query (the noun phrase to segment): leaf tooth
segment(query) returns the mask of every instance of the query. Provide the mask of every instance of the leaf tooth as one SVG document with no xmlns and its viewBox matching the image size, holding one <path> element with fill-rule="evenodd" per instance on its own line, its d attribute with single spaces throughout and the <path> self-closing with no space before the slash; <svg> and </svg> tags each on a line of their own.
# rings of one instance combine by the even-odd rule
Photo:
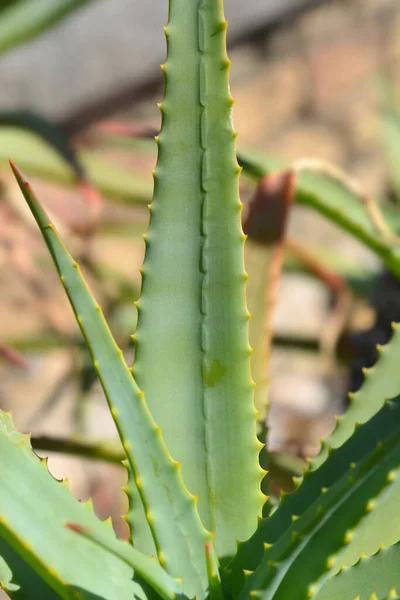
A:
<svg viewBox="0 0 400 600">
<path fill-rule="evenodd" d="M 89 497 L 83 504 L 91 509 L 93 508 L 93 502 L 92 497 Z"/>
<path fill-rule="evenodd" d="M 308 598 L 312 598 L 317 590 L 317 586 L 314 582 L 314 584 L 309 585 L 307 591 L 307 596 Z"/>
<path fill-rule="evenodd" d="M 347 545 L 351 542 L 354 537 L 355 533 L 354 529 L 350 529 L 345 533 L 344 540 L 345 545 Z"/>
<path fill-rule="evenodd" d="M 39 459 L 41 464 L 47 469 L 48 469 L 48 456 L 44 457 L 40 457 Z"/>
<path fill-rule="evenodd" d="M 272 546 L 273 545 L 267 542 L 265 542 L 264 541 L 263 546 L 265 552 L 269 551 Z"/>
<path fill-rule="evenodd" d="M 299 515 L 293 514 L 291 516 L 292 523 L 293 522 L 297 521 L 300 517 Z"/>
<path fill-rule="evenodd" d="M 261 442 L 257 437 L 256 442 L 256 446 L 258 451 L 260 451 L 264 449 L 265 447 L 265 443 Z M 256 465 L 260 468 L 260 472 L 262 472 L 265 476 L 266 472 L 260 465 Z M 258 415 L 260 411 L 255 410 L 255 416 L 259 416 Z"/>
<path fill-rule="evenodd" d="M 295 489 L 297 489 L 301 484 L 303 480 L 303 477 L 299 476 L 294 476 L 293 475 L 292 480 L 295 486 Z"/>
<path fill-rule="evenodd" d="M 157 553 L 158 560 L 161 566 L 165 569 L 167 564 L 164 552 L 162 550 L 158 550 Z"/>
<path fill-rule="evenodd" d="M 254 571 L 252 570 L 243 569 L 243 573 L 246 581 L 253 575 Z"/>
<path fill-rule="evenodd" d="M 350 403 L 352 403 L 356 398 L 356 396 L 354 392 L 348 392 L 347 397 Z"/>
<path fill-rule="evenodd" d="M 332 569 L 336 561 L 337 556 L 337 552 L 336 554 L 332 554 L 332 555 L 328 557 L 326 564 L 326 566 L 328 570 Z"/>
</svg>

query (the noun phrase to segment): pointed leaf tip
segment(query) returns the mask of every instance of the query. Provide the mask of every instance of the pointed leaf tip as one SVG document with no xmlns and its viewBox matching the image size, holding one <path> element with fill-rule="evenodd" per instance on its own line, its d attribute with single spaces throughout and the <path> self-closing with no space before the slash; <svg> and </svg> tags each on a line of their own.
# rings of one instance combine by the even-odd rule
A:
<svg viewBox="0 0 400 600">
<path fill-rule="evenodd" d="M 29 183 L 26 177 L 13 161 L 10 157 L 9 159 L 9 163 L 14 174 L 18 182 L 23 184 L 29 187 Z"/>
</svg>

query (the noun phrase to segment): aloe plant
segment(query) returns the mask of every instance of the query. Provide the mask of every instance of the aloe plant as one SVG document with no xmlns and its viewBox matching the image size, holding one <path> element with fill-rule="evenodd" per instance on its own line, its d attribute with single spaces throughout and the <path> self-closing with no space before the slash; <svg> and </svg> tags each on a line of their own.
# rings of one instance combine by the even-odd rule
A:
<svg viewBox="0 0 400 600">
<path fill-rule="evenodd" d="M 110 524 L 98 521 L 89 505 L 74 500 L 66 483 L 53 480 L 46 463 L 32 451 L 29 436 L 16 431 L 9 414 L 0 413 L 0 584 L 12 598 L 111 600 L 179 597 L 281 600 L 339 600 L 396 598 L 400 585 L 400 523 L 398 519 L 400 447 L 400 377 L 398 367 L 400 352 L 400 329 L 395 325 L 392 341 L 380 351 L 379 363 L 366 372 L 363 388 L 351 397 L 347 413 L 337 418 L 337 426 L 297 484 L 297 491 L 283 497 L 275 511 L 260 518 L 265 499 L 259 490 L 263 472 L 257 459 L 262 444 L 257 440 L 248 337 L 248 314 L 245 297 L 244 240 L 238 186 L 240 169 L 236 161 L 231 98 L 228 85 L 229 62 L 225 49 L 226 23 L 221 0 L 170 0 L 169 22 L 165 30 L 168 51 L 165 66 L 165 96 L 161 104 L 162 128 L 158 139 L 158 161 L 154 176 L 154 191 L 138 309 L 134 366 L 130 370 L 80 272 L 22 173 L 12 164 L 13 171 L 46 243 L 74 311 L 120 435 L 128 477 L 126 491 L 131 501 L 126 519 L 131 529 L 130 541 L 117 540 Z"/>
</svg>

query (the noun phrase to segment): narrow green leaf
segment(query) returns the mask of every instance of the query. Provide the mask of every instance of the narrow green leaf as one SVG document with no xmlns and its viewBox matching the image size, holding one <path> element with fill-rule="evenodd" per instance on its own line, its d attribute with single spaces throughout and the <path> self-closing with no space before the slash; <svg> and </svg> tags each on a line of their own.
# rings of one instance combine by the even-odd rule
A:
<svg viewBox="0 0 400 600">
<path fill-rule="evenodd" d="M 12 552 L 7 551 L 7 545 L 12 548 L 39 574 L 41 578 L 63 598 L 76 600 L 79 591 L 82 599 L 93 600 L 94 596 L 103 600 L 130 599 L 140 594 L 140 588 L 131 580 L 132 571 L 118 559 L 111 557 L 102 548 L 93 548 L 91 543 L 66 530 L 64 526 L 66 521 L 77 521 L 113 539 L 114 535 L 111 524 L 100 522 L 94 514 L 89 504 L 82 504 L 73 497 L 65 483 L 57 482 L 48 472 L 46 460 L 40 460 L 31 449 L 29 437 L 18 432 L 13 426 L 10 415 L 0 412 L 0 444 L 1 448 L 0 475 L 1 484 L 0 505 L 0 553 L 13 574 L 13 583 L 25 588 L 21 594 L 17 590 L 15 598 L 21 598 L 29 591 L 24 587 L 36 581 L 16 559 Z M 47 589 L 43 584 L 38 589 Z M 53 593 L 50 598 L 56 597 Z"/>
<path fill-rule="evenodd" d="M 0 23 L 0 53 L 11 50 L 13 48 L 32 39 L 53 26 L 70 13 L 86 5 L 90 0 L 36 0 L 33 2 L 30 0 L 18 0 L 20 1 L 10 5 L 6 10 L 2 11 Z"/>
<path fill-rule="evenodd" d="M 307 206 L 315 210 L 349 233 L 378 255 L 387 267 L 396 274 L 400 274 L 400 253 L 390 236 L 384 236 L 378 229 L 371 216 L 368 207 L 375 204 L 365 197 L 363 202 L 361 197 L 337 178 L 327 172 L 313 170 L 306 166 L 297 168 L 298 178 L 295 199 L 297 203 Z M 240 158 L 240 163 L 247 174 L 258 179 L 279 167 L 283 167 L 285 162 L 276 160 L 244 154 Z M 390 214 L 387 220 L 390 226 L 392 219 Z M 385 218 L 385 211 L 381 210 L 382 214 Z M 395 222 L 398 226 L 398 218 Z"/>
<path fill-rule="evenodd" d="M 213 550 L 209 542 L 206 542 L 205 548 L 207 569 L 208 579 L 209 584 L 208 589 L 208 598 L 211 600 L 224 600 L 224 594 L 219 573 L 218 570 Z"/>
<path fill-rule="evenodd" d="M 146 518 L 146 511 L 140 496 L 139 491 L 135 483 L 134 475 L 128 464 L 124 463 L 126 466 L 128 481 L 124 489 L 127 496 L 129 504 L 128 511 L 124 518 L 128 524 L 130 529 L 130 537 L 133 545 L 146 555 L 158 558 L 157 548 L 150 528 Z"/>
<path fill-rule="evenodd" d="M 12 576 L 13 582 L 18 582 L 18 584 L 13 583 L 17 589 L 13 590 L 5 588 L 9 597 L 13 600 L 32 600 L 31 590 L 34 589 L 38 597 L 42 600 L 60 600 L 59 594 L 42 579 L 32 566 L 25 561 L 4 538 L 0 536 L 0 555 L 6 563 L 12 567 Z"/>
<path fill-rule="evenodd" d="M 8 164 L 8 157 L 12 156 L 19 165 L 29 173 L 54 181 L 67 184 L 76 184 L 75 172 L 65 162 L 58 152 L 37 135 L 15 127 L 5 126 L 0 128 L 0 164 Z M 112 199 L 117 199 L 128 204 L 142 204 L 147 205 L 151 198 L 151 186 L 149 182 L 127 170 L 104 159 L 91 152 L 81 151 L 79 155 L 81 163 L 90 181 L 105 195 Z"/>
<path fill-rule="evenodd" d="M 244 581 L 240 574 L 241 569 L 254 570 L 263 556 L 263 542 L 275 543 L 291 524 L 292 515 L 300 516 L 306 511 L 312 501 L 319 496 L 321 488 L 329 488 L 342 476 L 343 470 L 349 461 L 357 461 L 363 459 L 371 444 L 379 442 L 380 431 L 371 429 L 369 441 L 361 443 L 354 432 L 357 425 L 367 423 L 383 406 L 386 398 L 395 398 L 400 389 L 400 375 L 398 367 L 400 352 L 400 327 L 396 323 L 393 327 L 393 337 L 386 346 L 379 348 L 379 358 L 376 364 L 364 372 L 365 380 L 360 390 L 350 396 L 350 404 L 345 414 L 338 417 L 336 427 L 332 434 L 323 442 L 319 456 L 312 460 L 301 484 L 295 493 L 284 496 L 277 511 L 269 518 L 261 521 L 257 531 L 247 542 L 239 546 L 237 555 L 231 565 L 233 573 L 232 584 L 234 589 L 239 590 Z"/>
<path fill-rule="evenodd" d="M 12 581 L 13 575 L 8 565 L 4 559 L 0 556 L 0 589 L 8 591 L 14 591 L 18 590 L 20 586 L 13 583 Z"/>
<path fill-rule="evenodd" d="M 184 576 L 183 588 L 184 594 L 202 596 L 207 584 L 207 578 L 204 551 L 205 540 L 211 538 L 204 529 L 197 514 L 196 499 L 187 493 L 181 477 L 179 464 L 172 460 L 163 441 L 160 428 L 156 425 L 147 407 L 143 392 L 138 388 L 124 360 L 122 352 L 117 346 L 105 321 L 100 308 L 91 295 L 77 264 L 72 258 L 59 238 L 54 227 L 36 199 L 29 184 L 14 165 L 13 170 L 24 196 L 39 226 L 59 274 L 86 342 L 113 416 L 132 472 L 146 510 L 146 517 L 150 525 L 156 544 L 160 562 L 172 576 Z"/>
<path fill-rule="evenodd" d="M 310 505 L 304 513 L 296 519 L 278 540 L 271 547 L 266 549 L 262 559 L 254 574 L 249 577 L 242 592 L 239 596 L 240 600 L 248 598 L 252 590 L 260 591 L 263 600 L 284 600 L 290 597 L 294 581 L 296 588 L 296 600 L 306 600 L 323 586 L 333 565 L 337 553 L 341 553 L 352 538 L 357 528 L 370 519 L 375 498 L 394 485 L 400 469 L 400 429 L 392 425 L 398 423 L 400 412 L 400 396 L 396 400 L 387 402 L 378 414 L 368 423 L 360 428 L 354 435 L 358 442 L 368 449 L 366 457 L 358 463 L 350 462 L 352 458 L 351 448 L 354 440 L 349 440 L 342 449 L 347 451 L 349 463 L 343 465 L 342 475 L 329 489 L 321 490 L 320 495 L 310 499 Z M 379 443 L 370 444 L 370 434 L 372 427 L 378 431 Z M 279 519 L 279 507 L 276 512 Z"/>
<path fill-rule="evenodd" d="M 199 511 L 205 526 L 215 532 L 215 547 L 220 558 L 234 554 L 237 539 L 245 539 L 254 531 L 263 501 L 259 488 L 261 475 L 257 462 L 258 450 L 250 373 L 250 350 L 247 338 L 248 315 L 245 304 L 245 274 L 243 262 L 243 235 L 240 222 L 241 206 L 238 195 L 239 168 L 235 157 L 234 134 L 231 123 L 232 100 L 228 91 L 228 61 L 225 48 L 225 23 L 221 0 L 202 0 L 198 2 L 170 0 L 169 24 L 166 28 L 167 59 L 163 69 L 165 76 L 165 96 L 161 106 L 162 126 L 158 141 L 158 162 L 154 175 L 155 187 L 149 232 L 146 237 L 146 255 L 143 268 L 142 294 L 138 304 L 138 325 L 135 337 L 136 351 L 134 374 L 145 394 L 155 419 L 165 430 L 166 441 L 172 455 L 182 463 L 182 473 L 190 491 L 199 497 Z"/>
<path fill-rule="evenodd" d="M 361 555 L 371 556 L 377 552 L 382 545 L 387 546 L 394 544 L 400 539 L 400 515 L 399 511 L 400 489 L 400 477 L 393 484 L 385 493 L 380 495 L 371 505 L 371 512 L 369 518 L 357 528 L 356 533 L 342 555 L 338 556 L 333 568 L 333 572 L 337 571 L 343 566 L 350 566 L 356 563 Z"/>
<path fill-rule="evenodd" d="M 357 598 L 361 600 L 372 600 L 374 593 L 376 598 L 386 598 L 394 600 L 399 597 L 396 590 L 400 590 L 400 542 L 394 545 L 380 550 L 373 556 L 361 558 L 357 564 L 351 567 L 344 569 L 339 574 L 328 580 L 319 593 L 313 596 L 313 600 L 353 600 Z"/>
<path fill-rule="evenodd" d="M 128 542 L 124 542 L 116 538 L 112 539 L 96 530 L 73 523 L 68 523 L 67 527 L 78 534 L 83 536 L 113 555 L 117 557 L 134 569 L 135 572 L 141 577 L 165 600 L 174 600 L 181 590 L 181 582 L 170 577 L 155 560 L 148 557 L 134 549 Z"/>
<path fill-rule="evenodd" d="M 59 155 L 70 165 L 76 175 L 79 179 L 83 177 L 85 173 L 83 165 L 81 163 L 77 153 L 70 142 L 67 136 L 59 126 L 49 120 L 29 111 L 12 111 L 0 110 L 0 127 L 13 127 L 27 130 L 36 134 L 56 150 Z"/>
<path fill-rule="evenodd" d="M 394 398 L 400 390 L 400 375 L 398 367 L 400 352 L 400 327 L 399 323 L 392 323 L 393 332 L 391 340 L 384 346 L 377 346 L 378 360 L 371 368 L 363 369 L 364 379 L 363 385 L 357 392 L 349 394 L 349 405 L 344 415 L 338 417 L 334 431 L 327 437 L 326 442 L 322 446 L 319 455 L 311 461 L 310 466 L 311 470 L 315 470 L 328 458 L 328 447 L 339 448 L 352 434 L 356 423 L 366 423 L 380 408 L 386 398 Z"/>
</svg>

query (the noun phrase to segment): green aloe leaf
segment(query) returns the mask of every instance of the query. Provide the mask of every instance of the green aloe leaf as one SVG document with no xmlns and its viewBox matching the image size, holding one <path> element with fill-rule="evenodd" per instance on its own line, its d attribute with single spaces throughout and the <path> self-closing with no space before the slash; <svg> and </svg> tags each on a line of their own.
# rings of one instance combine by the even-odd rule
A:
<svg viewBox="0 0 400 600">
<path fill-rule="evenodd" d="M 351 187 L 327 170 L 313 168 L 305 164 L 296 169 L 298 176 L 295 199 L 297 203 L 310 207 L 329 219 L 361 242 L 378 255 L 385 265 L 397 275 L 400 275 L 400 254 L 399 249 L 390 235 L 385 235 L 381 232 L 371 216 L 371 208 L 376 213 L 377 205 L 371 199 L 356 193 Z M 285 165 L 284 161 L 257 156 L 244 153 L 240 155 L 240 162 L 246 174 L 257 179 Z M 388 225 L 399 226 L 399 219 L 391 213 L 386 214 L 385 210 L 380 209 L 379 214 L 383 216 Z"/>
<path fill-rule="evenodd" d="M 215 532 L 215 547 L 220 558 L 234 554 L 237 539 L 245 539 L 255 530 L 263 499 L 259 489 L 261 473 L 257 460 L 259 449 L 255 434 L 255 419 L 250 372 L 250 349 L 247 337 L 248 314 L 245 303 L 245 273 L 243 261 L 243 234 L 240 220 L 241 206 L 238 194 L 239 169 L 235 155 L 235 136 L 231 123 L 232 100 L 228 90 L 229 62 L 226 55 L 226 27 L 221 0 L 202 0 L 198 2 L 171 0 L 168 26 L 166 27 L 167 59 L 163 69 L 165 76 L 165 96 L 161 105 L 162 127 L 158 140 L 158 161 L 154 176 L 155 187 L 149 231 L 146 237 L 146 255 L 142 272 L 142 293 L 138 305 L 138 327 L 134 337 L 136 352 L 134 373 L 140 387 L 144 390 L 152 415 L 165 431 L 166 441 L 173 457 L 182 463 L 182 473 L 190 491 L 199 497 L 199 512 L 206 527 Z"/>
<path fill-rule="evenodd" d="M 329 488 L 339 480 L 350 461 L 359 461 L 366 457 L 371 447 L 379 441 L 380 432 L 371 426 L 370 429 L 361 429 L 362 432 L 369 431 L 368 435 L 362 444 L 359 440 L 360 433 L 354 434 L 357 424 L 368 424 L 369 420 L 380 411 L 385 404 L 385 399 L 396 397 L 400 389 L 400 375 L 398 367 L 400 352 L 400 325 L 394 325 L 393 337 L 387 345 L 379 349 L 379 359 L 373 367 L 364 370 L 364 383 L 360 390 L 350 396 L 350 403 L 346 413 L 337 418 L 336 429 L 323 442 L 319 456 L 311 461 L 302 481 L 297 490 L 292 494 L 284 495 L 277 510 L 270 517 L 260 522 L 257 532 L 246 542 L 239 546 L 237 555 L 230 566 L 233 570 L 232 585 L 234 590 L 239 590 L 243 584 L 241 569 L 254 570 L 263 556 L 265 543 L 274 544 L 291 524 L 293 516 L 300 517 L 320 494 L 322 488 Z M 396 428 L 396 421 L 391 425 Z"/>
<path fill-rule="evenodd" d="M 400 590 L 400 542 L 389 547 L 383 548 L 374 555 L 360 558 L 356 565 L 342 570 L 339 574 L 328 580 L 320 592 L 313 596 L 313 600 L 353 600 L 357 598 L 361 600 L 370 600 L 374 598 L 385 598 L 395 600 L 399 597 L 396 590 Z"/>
<path fill-rule="evenodd" d="M 60 127 L 48 120 L 36 114 L 29 111 L 12 111 L 0 110 L 0 128 L 5 127 L 13 127 L 29 131 L 36 134 L 48 144 L 55 149 L 59 156 L 65 160 L 70 166 L 79 180 L 85 177 L 85 170 L 76 151 L 70 142 L 67 136 Z"/>
<path fill-rule="evenodd" d="M 354 565 L 358 560 L 361 555 L 370 556 L 375 554 L 380 549 L 382 545 L 387 546 L 394 544 L 400 539 L 400 519 L 399 510 L 400 488 L 400 480 L 398 477 L 393 485 L 383 494 L 380 495 L 373 504 L 373 508 L 369 519 L 358 527 L 350 543 L 342 554 L 338 556 L 333 567 L 333 572 L 339 571 L 342 567 Z"/>
<path fill-rule="evenodd" d="M 39 577 L 43 580 L 39 585 L 43 599 L 60 597 L 69 600 L 79 597 L 91 600 L 95 597 L 104 600 L 127 599 L 142 595 L 139 586 L 131 581 L 132 569 L 100 548 L 93 548 L 91 543 L 65 530 L 66 521 L 77 521 L 100 532 L 112 540 L 115 536 L 110 523 L 101 523 L 94 514 L 90 504 L 82 504 L 73 497 L 66 484 L 56 481 L 48 472 L 46 460 L 38 458 L 31 449 L 29 437 L 18 432 L 14 427 L 9 414 L 0 412 L 0 442 L 2 459 L 0 463 L 1 492 L 0 497 L 0 553 L 12 573 L 12 584 L 21 586 L 21 591 L 15 590 L 15 598 L 29 597 L 27 586 L 36 584 Z M 59 594 L 49 593 L 50 588 Z M 25 566 L 18 555 L 25 561 Z"/>
<path fill-rule="evenodd" d="M 117 346 L 98 306 L 91 294 L 81 274 L 78 266 L 60 240 L 55 229 L 35 197 L 28 182 L 17 168 L 12 165 L 15 176 L 45 240 L 70 301 L 107 399 L 123 445 L 131 471 L 134 475 L 157 548 L 159 561 L 173 577 L 183 576 L 183 590 L 185 594 L 201 597 L 207 586 L 207 578 L 204 549 L 206 540 L 210 538 L 199 519 L 196 507 L 196 499 L 186 492 L 180 473 L 180 465 L 172 460 L 163 441 L 160 428 L 155 423 L 147 407 L 143 392 L 138 388 L 124 360 L 122 352 Z"/>
<path fill-rule="evenodd" d="M 10 4 L 7 8 L 2 11 L 0 23 L 0 53 L 11 50 L 13 48 L 32 39 L 56 24 L 64 17 L 87 4 L 90 0 L 36 0 L 33 2 L 30 0 L 21 0 Z"/>
<path fill-rule="evenodd" d="M 0 582 L 0 589 L 4 589 L 12 600 L 31 600 L 32 596 L 31 592 L 33 588 L 40 599 L 47 600 L 59 600 L 60 596 L 36 571 L 29 563 L 25 561 L 17 551 L 0 535 L 0 556 L 4 562 L 7 570 L 12 575 L 12 582 L 5 580 Z"/>
<path fill-rule="evenodd" d="M 78 534 L 90 540 L 111 554 L 117 557 L 134 569 L 135 572 L 141 577 L 165 600 L 174 600 L 181 591 L 181 581 L 172 579 L 162 568 L 157 561 L 146 556 L 132 547 L 128 542 L 124 542 L 115 538 L 113 539 L 96 530 L 73 523 L 69 523 L 67 527 Z"/>
<path fill-rule="evenodd" d="M 298 516 L 278 540 L 270 547 L 266 547 L 263 557 L 254 574 L 249 576 L 242 591 L 239 596 L 240 600 L 247 599 L 252 591 L 256 591 L 263 600 L 283 600 L 290 597 L 294 581 L 296 586 L 296 600 L 307 600 L 323 586 L 334 564 L 337 555 L 341 554 L 351 540 L 357 529 L 370 519 L 374 511 L 375 499 L 395 486 L 400 468 L 400 432 L 398 426 L 400 411 L 400 396 L 392 401 L 387 401 L 377 415 L 366 424 L 358 428 L 352 437 L 341 449 L 347 460 L 343 461 L 341 476 L 328 488 L 322 489 L 319 496 L 311 497 L 309 506 L 302 515 Z M 355 444 L 358 452 L 363 449 L 365 457 L 356 462 L 352 462 Z M 275 513 L 279 520 L 279 506 Z M 309 475 L 317 477 L 317 473 Z"/>
<path fill-rule="evenodd" d="M 0 589 L 7 590 L 11 592 L 19 589 L 19 585 L 17 585 L 12 582 L 13 574 L 11 570 L 8 565 L 0 553 Z"/>
<path fill-rule="evenodd" d="M 57 151 L 37 135 L 15 127 L 5 126 L 0 128 L 0 164 L 8 164 L 8 156 L 13 156 L 14 160 L 25 170 L 29 173 L 54 181 L 67 184 L 74 184 L 76 179 L 74 170 L 67 164 Z M 81 151 L 79 155 L 80 161 L 91 182 L 105 195 L 112 199 L 117 199 L 128 204 L 142 204 L 147 205 L 151 198 L 151 184 L 137 175 L 102 158 L 91 152 Z"/>
</svg>

